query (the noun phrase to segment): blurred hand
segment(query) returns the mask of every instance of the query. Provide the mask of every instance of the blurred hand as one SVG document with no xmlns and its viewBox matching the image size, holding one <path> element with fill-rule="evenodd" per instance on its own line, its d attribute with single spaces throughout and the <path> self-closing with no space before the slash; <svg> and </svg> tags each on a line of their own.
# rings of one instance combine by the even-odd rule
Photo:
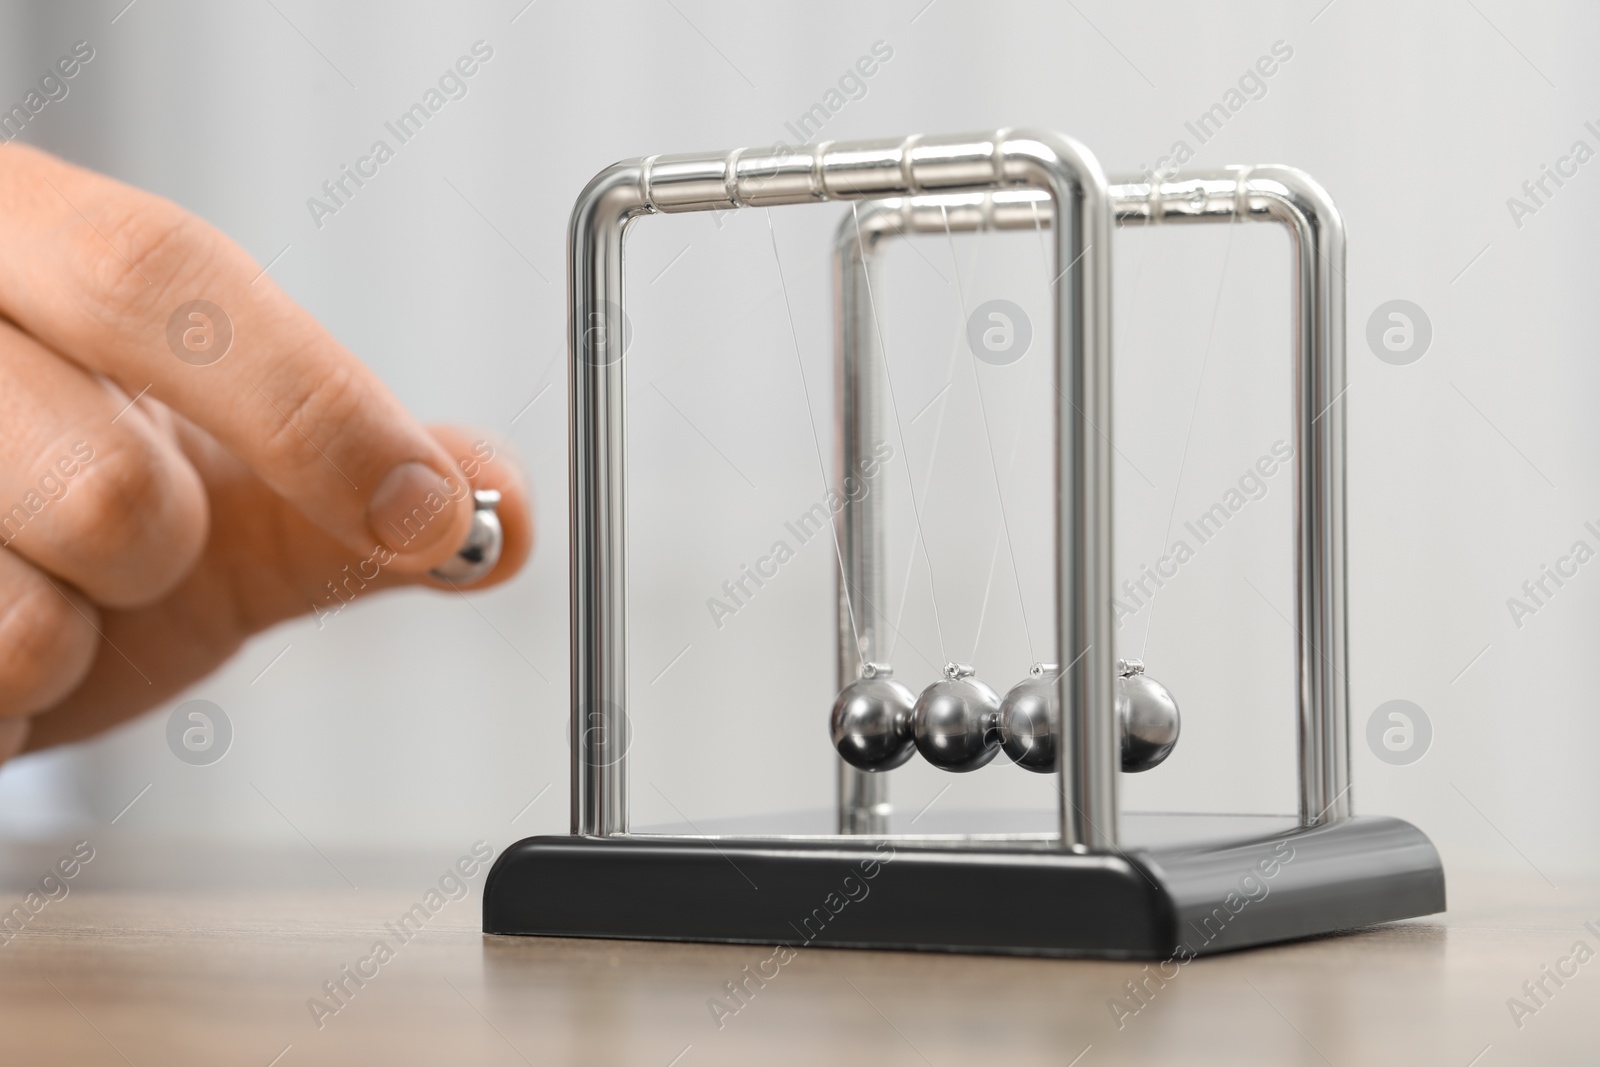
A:
<svg viewBox="0 0 1600 1067">
<path fill-rule="evenodd" d="M 149 709 L 215 669 L 250 635 L 294 615 L 330 611 L 356 596 L 410 583 L 449 588 L 425 573 L 452 555 L 470 528 L 472 488 L 499 489 L 506 547 L 499 565 L 475 589 L 505 580 L 525 562 L 534 538 L 527 492 L 516 470 L 468 431 L 420 426 L 376 377 L 279 289 L 241 249 L 204 222 L 166 201 L 12 143 L 0 148 L 0 571 L 0 758 L 87 736 Z"/>
</svg>

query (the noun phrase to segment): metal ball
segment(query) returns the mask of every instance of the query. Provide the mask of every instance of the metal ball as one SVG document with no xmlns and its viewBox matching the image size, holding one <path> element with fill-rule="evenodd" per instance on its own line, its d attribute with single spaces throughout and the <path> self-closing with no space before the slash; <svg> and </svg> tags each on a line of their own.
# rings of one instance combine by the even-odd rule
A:
<svg viewBox="0 0 1600 1067">
<path fill-rule="evenodd" d="M 1056 664 L 1034 664 L 1029 677 L 1010 689 L 1000 704 L 998 723 L 1001 748 L 1015 764 L 1033 772 L 1050 773 L 1056 769 L 1057 751 L 1052 720 L 1059 669 Z"/>
<path fill-rule="evenodd" d="M 1178 707 L 1171 693 L 1158 682 L 1144 674 L 1143 664 L 1135 659 L 1119 663 L 1120 680 L 1117 702 L 1117 711 L 1120 724 L 1122 769 L 1130 773 L 1148 770 L 1164 761 L 1177 743 L 1181 726 Z"/>
<path fill-rule="evenodd" d="M 470 584 L 492 571 L 500 559 L 503 546 L 503 529 L 496 510 L 502 498 L 498 490 L 478 490 L 473 493 L 474 511 L 467 538 L 454 555 L 429 572 L 435 577 L 457 584 Z"/>
<path fill-rule="evenodd" d="M 999 750 L 998 731 L 999 696 L 994 690 L 974 677 L 972 667 L 948 663 L 944 670 L 945 678 L 929 686 L 916 701 L 913 713 L 913 733 L 916 747 L 929 762 L 945 770 L 956 772 L 972 771 L 987 765 Z"/>
<path fill-rule="evenodd" d="M 1143 663 L 1136 660 L 1119 660 L 1116 710 L 1119 729 L 1121 770 L 1130 774 L 1148 770 L 1162 763 L 1176 745 L 1180 730 L 1180 716 L 1174 697 L 1165 687 L 1144 673 Z M 1052 712 L 1055 708 L 1059 670 L 1054 664 L 1035 664 L 1029 678 L 1013 687 L 1002 701 L 998 716 L 998 727 L 1002 749 L 1019 767 L 1046 774 L 1057 770 L 1057 744 L 1053 729 Z"/>
<path fill-rule="evenodd" d="M 865 771 L 887 771 L 904 764 L 911 756 L 915 748 L 912 732 L 912 711 L 916 698 L 910 689 L 892 678 L 892 668 L 870 663 L 863 667 L 863 677 L 846 685 L 837 698 L 830 717 L 830 731 L 834 746 L 841 757 L 852 766 Z"/>
</svg>

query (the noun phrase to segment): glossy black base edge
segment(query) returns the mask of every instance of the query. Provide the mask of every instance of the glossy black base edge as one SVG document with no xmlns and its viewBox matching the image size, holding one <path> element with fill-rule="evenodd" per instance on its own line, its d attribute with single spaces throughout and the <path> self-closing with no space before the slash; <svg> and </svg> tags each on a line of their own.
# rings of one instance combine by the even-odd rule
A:
<svg viewBox="0 0 1600 1067">
<path fill-rule="evenodd" d="M 1367 815 L 1327 826 L 1206 843 L 1192 848 L 1131 849 L 1122 855 L 1076 855 L 1012 844 L 958 848 L 904 839 L 810 841 L 746 839 L 533 837 L 519 842 L 500 855 L 485 884 L 483 932 L 498 934 L 801 945 L 1027 955 L 1157 959 L 1197 955 L 1341 931 L 1445 910 L 1444 876 L 1437 852 L 1424 834 L 1401 820 Z"/>
</svg>

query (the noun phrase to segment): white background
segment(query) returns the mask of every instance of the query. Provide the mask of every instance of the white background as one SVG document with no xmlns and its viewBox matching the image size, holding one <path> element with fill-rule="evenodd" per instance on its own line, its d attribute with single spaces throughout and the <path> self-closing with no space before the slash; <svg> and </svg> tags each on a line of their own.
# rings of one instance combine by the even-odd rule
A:
<svg viewBox="0 0 1600 1067">
<path fill-rule="evenodd" d="M 7 6 L 0 38 L 0 99 L 12 101 L 80 38 L 97 54 L 23 139 L 176 200 L 234 236 L 318 317 L 424 419 L 472 424 L 506 440 L 522 455 L 537 496 L 540 545 L 521 578 L 474 600 L 406 593 L 266 633 L 189 694 L 222 705 L 236 727 L 232 751 L 210 768 L 180 764 L 163 739 L 169 704 L 99 740 L 0 770 L 0 820 L 13 838 L 99 828 L 150 784 L 121 826 L 152 837 L 319 847 L 335 860 L 365 848 L 459 847 L 566 829 L 567 560 L 563 278 L 566 214 L 588 176 L 622 156 L 771 144 L 879 40 L 894 53 L 821 133 L 836 140 L 1037 124 L 1075 137 L 1114 175 L 1151 165 L 1278 40 L 1294 54 L 1197 154 L 1192 167 L 1280 161 L 1306 169 L 1330 190 L 1348 225 L 1351 716 L 1356 809 L 1410 818 L 1434 838 L 1450 868 L 1498 866 L 1532 884 L 1600 866 L 1600 719 L 1593 698 L 1600 564 L 1590 564 L 1519 630 L 1506 601 L 1599 519 L 1592 314 L 1600 163 L 1590 163 L 1519 229 L 1505 201 L 1596 124 L 1595 13 L 1574 3 L 1447 2 L 1166 5 L 924 2 L 750 6 L 707 2 L 325 5 L 116 0 L 112 4 Z M 842 207 L 651 219 L 634 228 L 629 253 L 634 821 L 768 815 L 832 802 L 832 548 L 817 539 L 719 630 L 704 603 L 824 494 L 815 440 L 827 449 L 831 374 L 829 238 Z M 882 300 L 899 420 L 880 487 L 892 500 L 891 600 L 905 603 L 896 668 L 920 688 L 943 657 L 972 661 L 1002 691 L 1049 645 L 1045 268 L 1031 234 L 895 247 Z M 1287 240 L 1273 227 L 1119 233 L 1116 240 L 1118 578 L 1131 576 L 1289 430 Z M 1185 736 L 1168 764 L 1124 786 L 1130 808 L 1261 812 L 1293 810 L 1288 472 L 1283 471 L 1118 637 L 1181 701 Z M 450 103 L 337 215 L 315 226 L 305 201 L 360 154 L 478 39 L 495 49 L 462 99 Z M 898 804 L 1002 809 L 1049 806 L 1049 785 L 1002 762 L 960 779 L 914 764 L 894 777 Z M 978 365 L 963 343 L 964 310 L 992 297 L 1014 300 L 1033 317 L 1036 347 L 1012 367 Z M 1380 763 L 1364 740 L 1372 710 L 1397 697 L 1417 702 L 1433 722 L 1432 749 L 1408 767 Z M 1371 311 L 1397 297 L 1417 302 L 1432 321 L 1432 348 L 1409 367 L 1380 363 L 1364 341 Z"/>
</svg>

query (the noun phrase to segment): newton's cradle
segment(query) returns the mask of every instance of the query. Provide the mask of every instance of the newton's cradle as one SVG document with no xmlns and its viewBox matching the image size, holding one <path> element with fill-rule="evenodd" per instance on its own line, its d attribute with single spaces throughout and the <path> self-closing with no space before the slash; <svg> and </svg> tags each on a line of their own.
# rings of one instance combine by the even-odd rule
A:
<svg viewBox="0 0 1600 1067">
<path fill-rule="evenodd" d="M 810 150 L 660 156 L 622 161 L 600 172 L 579 197 L 569 228 L 569 386 L 571 502 L 571 835 L 530 837 L 504 851 L 485 884 L 485 933 L 793 944 L 806 917 L 805 944 L 1012 954 L 1157 958 L 1193 955 L 1340 931 L 1444 910 L 1441 861 L 1427 836 L 1401 819 L 1352 813 L 1349 791 L 1345 473 L 1345 246 L 1342 220 L 1325 191 L 1301 171 L 1281 166 L 1230 167 L 1169 181 L 1107 181 L 1095 157 L 1074 141 L 1044 130 L 1002 130 L 991 134 L 820 145 Z M 847 500 L 835 520 L 841 559 L 837 614 L 839 695 L 828 724 L 839 756 L 838 834 L 823 836 L 684 836 L 629 833 L 627 800 L 625 476 L 623 242 L 629 224 L 645 215 L 858 200 L 837 233 L 834 484 L 854 470 L 883 427 L 878 380 L 885 361 L 870 302 L 887 240 L 950 231 L 1048 228 L 1054 263 L 1056 649 L 1003 697 L 959 664 L 917 696 L 881 661 L 885 568 L 882 494 Z M 1292 242 L 1297 819 L 1282 827 L 1251 816 L 1153 816 L 1119 812 L 1118 775 L 1157 765 L 1178 739 L 1177 704 L 1138 664 L 1113 658 L 1110 276 L 1114 226 L 1233 222 L 1280 222 Z M 974 770 L 1002 750 L 1025 769 L 1058 776 L 1059 831 L 1042 834 L 889 835 L 888 771 L 917 754 L 950 771 Z M 846 879 L 871 871 L 872 903 L 820 912 Z"/>
</svg>

